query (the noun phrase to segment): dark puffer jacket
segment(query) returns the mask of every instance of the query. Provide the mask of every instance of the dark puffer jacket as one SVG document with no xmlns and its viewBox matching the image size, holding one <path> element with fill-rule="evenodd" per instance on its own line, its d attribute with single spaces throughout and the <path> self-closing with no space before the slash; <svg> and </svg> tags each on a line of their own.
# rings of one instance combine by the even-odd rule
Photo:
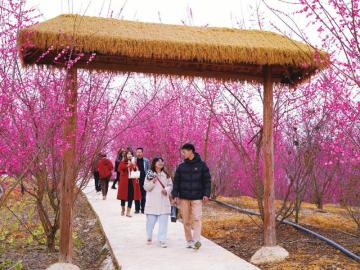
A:
<svg viewBox="0 0 360 270">
<path fill-rule="evenodd" d="M 173 197 L 178 197 L 184 199 L 194 200 L 198 200 L 203 199 L 203 195 L 204 196 L 210 197 L 211 187 L 211 178 L 210 174 L 209 169 L 204 161 L 202 161 L 199 154 L 195 152 L 195 158 L 192 160 L 184 160 L 184 162 L 179 165 L 176 171 L 174 179 L 174 184 L 172 193 Z"/>
</svg>

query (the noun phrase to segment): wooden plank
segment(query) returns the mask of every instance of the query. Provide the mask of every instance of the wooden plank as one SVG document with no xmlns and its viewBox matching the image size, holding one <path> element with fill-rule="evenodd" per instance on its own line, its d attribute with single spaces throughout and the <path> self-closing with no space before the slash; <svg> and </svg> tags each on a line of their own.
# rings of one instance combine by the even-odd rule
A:
<svg viewBox="0 0 360 270">
<path fill-rule="evenodd" d="M 72 250 L 73 214 L 74 188 L 75 186 L 75 167 L 74 165 L 76 161 L 76 130 L 77 108 L 77 68 L 73 68 L 67 71 L 65 85 L 65 108 L 71 114 L 65 119 L 64 128 L 64 137 L 68 147 L 64 150 L 62 174 L 60 186 L 60 262 L 66 262 L 71 263 L 72 259 Z"/>
<path fill-rule="evenodd" d="M 264 66 L 264 94 L 263 117 L 263 148 L 264 166 L 263 170 L 264 192 L 264 246 L 276 246 L 275 216 L 275 203 L 274 180 L 273 148 L 273 84 L 271 72 L 271 67 L 267 66 Z"/>
</svg>

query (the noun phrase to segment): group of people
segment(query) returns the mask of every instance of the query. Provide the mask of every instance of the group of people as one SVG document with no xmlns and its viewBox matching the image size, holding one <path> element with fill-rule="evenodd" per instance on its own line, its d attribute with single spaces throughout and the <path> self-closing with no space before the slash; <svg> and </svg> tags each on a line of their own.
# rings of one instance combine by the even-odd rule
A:
<svg viewBox="0 0 360 270">
<path fill-rule="evenodd" d="M 164 248 L 167 247 L 166 241 L 169 218 L 172 205 L 178 207 L 180 211 L 184 228 L 187 248 L 199 249 L 201 245 L 200 239 L 201 231 L 202 205 L 209 200 L 211 188 L 211 178 L 209 170 L 206 164 L 195 150 L 194 145 L 188 143 L 182 146 L 181 150 L 184 161 L 177 167 L 173 181 L 167 170 L 166 172 L 164 159 L 160 157 L 153 158 L 151 164 L 148 159 L 144 157 L 144 149 L 140 147 L 136 149 L 135 156 L 131 149 L 120 149 L 115 160 L 115 167 L 105 154 L 101 154 L 94 164 L 93 170 L 95 182 L 95 188 L 97 192 L 102 191 L 103 198 L 105 201 L 108 192 L 110 179 L 114 169 L 116 173 L 116 178 L 113 183 L 112 188 L 116 189 L 116 183 L 118 183 L 117 199 L 121 201 L 121 216 L 131 217 L 131 209 L 134 200 L 135 202 L 135 214 L 146 214 L 146 220 L 147 244 L 153 244 L 152 236 L 155 224 L 159 223 L 158 241 L 160 246 Z"/>
</svg>

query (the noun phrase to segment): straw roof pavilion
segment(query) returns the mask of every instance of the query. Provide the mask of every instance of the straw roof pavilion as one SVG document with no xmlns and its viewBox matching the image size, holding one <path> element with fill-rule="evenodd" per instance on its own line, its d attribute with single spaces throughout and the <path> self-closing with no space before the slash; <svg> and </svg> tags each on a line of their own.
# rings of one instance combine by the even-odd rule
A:
<svg viewBox="0 0 360 270">
<path fill-rule="evenodd" d="M 70 135 L 76 134 L 77 100 L 77 68 L 92 70 L 116 72 L 136 72 L 154 74 L 212 78 L 223 80 L 244 80 L 263 83 L 263 132 L 262 136 L 264 192 L 264 251 L 273 248 L 272 255 L 280 249 L 276 245 L 273 139 L 273 84 L 279 83 L 293 86 L 305 80 L 319 70 L 325 68 L 330 63 L 328 54 L 303 43 L 275 33 L 265 31 L 172 25 L 136 22 L 122 20 L 74 15 L 62 15 L 55 18 L 21 30 L 18 37 L 19 55 L 24 65 L 40 65 L 64 68 L 69 60 L 76 62 L 72 67 L 67 69 L 65 81 L 65 90 L 71 95 L 65 95 L 64 105 L 71 114 L 64 123 L 64 136 L 71 147 L 64 150 L 63 171 L 60 183 L 60 261 L 72 262 L 72 221 L 73 193 L 76 176 L 73 165 L 76 161 L 76 138 Z M 252 258 L 255 262 L 262 257 L 263 249 L 259 249 Z M 283 260 L 287 255 L 285 250 L 280 252 Z"/>
<path fill-rule="evenodd" d="M 83 57 L 77 63 L 77 67 L 92 70 L 120 72 L 130 71 L 143 73 L 173 75 L 207 77 L 225 80 L 245 80 L 263 82 L 262 66 L 267 65 L 272 66 L 272 78 L 275 83 L 280 83 L 294 85 L 308 78 L 319 69 L 323 68 L 329 63 L 327 54 L 322 51 L 318 51 L 306 44 L 272 32 L 256 30 L 245 30 L 209 27 L 199 27 L 128 21 L 115 19 L 73 15 L 68 14 L 59 16 L 20 31 L 18 41 L 21 59 L 25 65 L 54 65 L 61 66 L 65 60 L 69 58 L 69 53 L 65 53 L 60 59 L 55 59 L 59 52 L 68 46 L 75 49 L 76 53 L 85 53 Z M 96 56 L 91 64 L 86 63 L 93 52 Z"/>
</svg>

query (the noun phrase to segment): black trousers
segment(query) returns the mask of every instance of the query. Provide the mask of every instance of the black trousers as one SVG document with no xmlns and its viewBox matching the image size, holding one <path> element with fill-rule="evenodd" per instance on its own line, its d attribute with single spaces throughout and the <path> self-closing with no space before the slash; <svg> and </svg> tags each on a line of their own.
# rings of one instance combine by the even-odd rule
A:
<svg viewBox="0 0 360 270">
<path fill-rule="evenodd" d="M 100 179 L 99 172 L 94 172 L 93 175 L 94 175 L 95 185 L 95 189 L 97 192 L 101 191 L 100 183 Z"/>
<path fill-rule="evenodd" d="M 141 200 L 136 200 L 135 203 L 135 211 L 138 212 L 144 212 L 145 208 L 146 200 L 146 191 L 145 191 L 143 186 L 145 181 L 140 179 L 140 187 L 142 198 Z"/>
<path fill-rule="evenodd" d="M 130 208 L 132 207 L 132 204 L 133 200 L 132 199 L 128 199 L 127 202 L 128 203 L 127 207 Z M 121 200 L 121 206 L 125 206 L 126 202 L 126 200 Z"/>
<path fill-rule="evenodd" d="M 120 182 L 119 181 L 120 173 L 118 172 L 116 172 L 116 178 L 113 182 L 112 187 L 116 187 L 116 183 Z"/>
<path fill-rule="evenodd" d="M 132 207 L 134 193 L 133 184 L 131 180 L 132 179 L 129 179 L 128 184 L 128 200 L 121 200 L 121 206 L 125 206 L 126 201 L 128 203 L 127 207 L 130 208 Z"/>
</svg>

